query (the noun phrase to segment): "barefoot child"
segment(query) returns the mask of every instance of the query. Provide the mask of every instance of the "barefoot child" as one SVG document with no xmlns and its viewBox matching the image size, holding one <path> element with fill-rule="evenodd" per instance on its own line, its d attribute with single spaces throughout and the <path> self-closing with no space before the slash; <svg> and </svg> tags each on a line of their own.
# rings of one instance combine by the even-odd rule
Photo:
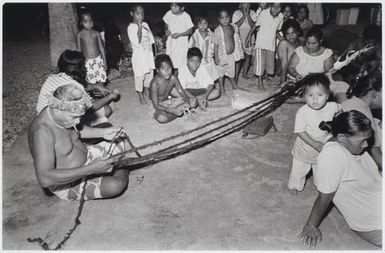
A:
<svg viewBox="0 0 385 253">
<path fill-rule="evenodd" d="M 220 25 L 215 29 L 213 39 L 215 45 L 214 48 L 214 63 L 218 66 L 218 70 L 221 76 L 219 79 L 221 94 L 225 94 L 224 85 L 224 78 L 226 75 L 229 79 L 233 89 L 238 89 L 238 86 L 235 80 L 235 62 L 236 62 L 244 58 L 243 54 L 242 45 L 239 35 L 238 27 L 236 25 L 230 24 L 230 18 L 228 10 L 223 9 L 218 12 L 218 17 Z"/>
<path fill-rule="evenodd" d="M 152 44 L 154 44 L 154 38 L 152 33 L 147 23 L 143 22 L 144 16 L 144 11 L 141 5 L 134 6 L 130 12 L 130 14 L 133 19 L 132 23 L 130 23 L 127 29 L 128 36 L 130 40 L 133 49 L 132 58 L 132 62 L 133 70 L 135 78 L 135 89 L 139 96 L 139 100 L 140 104 L 146 104 L 145 96 L 143 96 L 143 86 L 144 88 L 144 93 L 149 94 L 149 88 L 151 80 L 153 76 L 153 70 L 155 67 L 153 57 Z"/>
<path fill-rule="evenodd" d="M 181 67 L 186 64 L 186 58 L 188 47 L 188 36 L 193 33 L 193 24 L 190 15 L 184 11 L 185 7 L 182 2 L 177 3 L 171 3 L 171 10 L 164 15 L 163 19 L 167 26 L 166 32 L 166 36 L 168 36 L 166 44 L 166 52 L 171 58 L 175 69 Z M 178 75 L 178 71 L 176 70 L 175 74 Z"/>
<path fill-rule="evenodd" d="M 239 10 L 235 11 L 232 16 L 232 23 L 238 26 L 243 49 L 245 58 L 243 62 L 243 73 L 242 75 L 243 79 L 249 79 L 247 75 L 250 65 L 255 40 L 255 36 L 252 36 L 252 39 L 250 45 L 246 46 L 245 43 L 248 34 L 251 29 L 254 25 L 257 20 L 257 15 L 255 11 L 250 9 L 250 3 L 241 3 L 239 6 Z M 236 62 L 236 70 L 235 79 L 237 83 L 241 69 L 241 65 L 242 61 Z"/>
<path fill-rule="evenodd" d="M 299 108 L 296 115 L 294 131 L 297 135 L 292 152 L 293 156 L 293 162 L 288 186 L 289 190 L 302 191 L 304 187 L 307 173 L 313 168 L 313 180 L 317 165 L 316 163 L 317 157 L 323 146 L 328 136 L 327 132 L 320 130 L 319 125 L 322 121 L 331 121 L 336 113 L 337 113 L 341 110 L 341 106 L 334 102 L 327 102 L 330 92 L 330 79 L 323 74 L 309 74 L 308 78 L 304 86 L 304 95 L 306 104 Z M 314 184 L 317 185 L 317 183 L 314 179 Z"/>
<path fill-rule="evenodd" d="M 214 82 L 218 80 L 219 74 L 213 60 L 214 52 L 213 32 L 208 28 L 208 21 L 207 16 L 203 15 L 196 16 L 196 22 L 197 28 L 194 33 L 190 38 L 189 43 L 189 48 L 195 47 L 199 48 L 202 54 L 202 58 L 201 63 L 208 71 L 211 77 Z"/>
<path fill-rule="evenodd" d="M 202 60 L 202 54 L 199 48 L 193 47 L 188 50 L 187 55 L 187 63 L 184 67 L 180 68 L 178 79 L 179 79 L 181 85 L 185 90 L 191 101 L 197 101 L 199 107 L 204 111 L 208 105 L 208 101 L 217 99 L 220 95 L 220 90 L 214 87 L 214 83 L 210 76 L 207 69 L 201 64 Z M 197 105 L 193 104 L 193 108 Z"/>
<path fill-rule="evenodd" d="M 258 78 L 257 81 L 257 85 L 261 90 L 265 89 L 262 82 L 262 77 L 266 70 L 266 79 L 269 80 L 269 75 L 274 76 L 275 51 L 276 43 L 276 37 L 283 39 L 278 32 L 281 28 L 283 18 L 283 14 L 281 12 L 281 3 L 273 3 L 269 8 L 262 11 L 257 21 L 254 26 L 250 31 L 248 35 L 246 40 L 246 44 L 249 44 L 251 40 L 251 37 L 255 30 L 259 27 L 255 44 L 255 49 L 254 66 L 255 74 Z"/>
<path fill-rule="evenodd" d="M 99 82 L 101 83 L 105 83 L 107 78 L 106 71 L 107 68 L 106 59 L 104 48 L 102 40 L 100 33 L 93 29 L 93 20 L 91 14 L 87 12 L 85 12 L 80 15 L 81 19 L 80 23 L 82 28 L 81 30 L 77 35 L 77 50 L 83 53 L 86 59 L 85 65 L 87 70 L 87 74 L 86 79 L 88 83 L 95 84 Z"/>
<path fill-rule="evenodd" d="M 177 77 L 172 74 L 173 67 L 171 60 L 169 56 L 165 54 L 161 54 L 156 57 L 155 62 L 155 66 L 157 71 L 157 75 L 153 78 L 150 84 L 150 98 L 152 101 L 153 106 L 155 110 L 154 114 L 154 118 L 160 123 L 167 123 L 183 115 L 183 109 L 190 109 L 190 100 L 188 96 L 184 90 L 181 86 Z"/>
</svg>

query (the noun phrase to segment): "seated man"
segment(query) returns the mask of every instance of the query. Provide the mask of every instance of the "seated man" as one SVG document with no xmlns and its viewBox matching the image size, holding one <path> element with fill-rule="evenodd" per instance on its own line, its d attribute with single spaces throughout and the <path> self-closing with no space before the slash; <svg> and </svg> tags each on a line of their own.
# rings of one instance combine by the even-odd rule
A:
<svg viewBox="0 0 385 253">
<path fill-rule="evenodd" d="M 154 114 L 154 118 L 160 123 L 166 123 L 171 121 L 183 115 L 183 111 L 191 108 L 190 100 L 184 89 L 182 87 L 177 77 L 171 73 L 173 68 L 171 60 L 169 56 L 165 54 L 161 54 L 156 57 L 155 62 L 155 67 L 157 71 L 157 75 L 153 78 L 150 84 L 150 98 L 152 102 L 153 106 L 155 110 Z"/>
<path fill-rule="evenodd" d="M 42 187 L 47 189 L 60 198 L 66 200 L 79 200 L 85 188 L 84 200 L 113 197 L 120 194 L 125 190 L 128 183 L 128 170 L 124 169 L 113 171 L 113 164 L 119 161 L 119 157 L 107 158 L 108 153 L 115 154 L 122 151 L 121 145 L 117 143 L 112 146 L 107 142 L 102 142 L 94 146 L 85 146 L 80 138 L 103 138 L 107 140 L 115 139 L 118 129 L 112 127 L 106 128 L 94 128 L 85 126 L 78 132 L 76 127 L 79 123 L 81 118 L 92 105 L 91 98 L 84 90 L 73 84 L 59 86 L 48 100 L 48 104 L 31 123 L 28 135 L 29 148 L 33 158 L 38 181 Z"/>
<path fill-rule="evenodd" d="M 220 95 L 220 90 L 214 87 L 214 83 L 210 76 L 207 69 L 203 66 L 201 66 L 202 54 L 199 48 L 193 47 L 188 50 L 187 55 L 187 64 L 181 68 L 180 68 L 178 76 L 181 85 L 185 90 L 187 94 L 193 101 L 197 101 L 200 108 L 204 110 L 207 106 L 209 100 L 217 99 Z M 194 103 L 192 107 L 197 107 Z"/>
</svg>

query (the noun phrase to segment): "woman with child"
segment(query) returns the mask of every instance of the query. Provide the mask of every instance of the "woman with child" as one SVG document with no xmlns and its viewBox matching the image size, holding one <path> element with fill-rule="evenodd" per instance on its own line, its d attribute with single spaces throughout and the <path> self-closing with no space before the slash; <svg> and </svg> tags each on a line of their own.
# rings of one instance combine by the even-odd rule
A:
<svg viewBox="0 0 385 253">
<path fill-rule="evenodd" d="M 319 128 L 332 134 L 332 138 L 325 143 L 317 159 L 318 168 L 314 175 L 317 181 L 318 196 L 314 203 L 310 215 L 299 236 L 303 241 L 304 245 L 314 248 L 322 239 L 322 234 L 319 226 L 327 212 L 332 201 L 346 221 L 350 229 L 357 233 L 363 239 L 379 247 L 382 247 L 382 178 L 375 163 L 371 157 L 366 151 L 368 144 L 368 140 L 371 136 L 373 132 L 371 122 L 363 113 L 353 110 L 352 111 L 344 112 L 334 117 L 332 121 L 322 122 Z"/>
</svg>

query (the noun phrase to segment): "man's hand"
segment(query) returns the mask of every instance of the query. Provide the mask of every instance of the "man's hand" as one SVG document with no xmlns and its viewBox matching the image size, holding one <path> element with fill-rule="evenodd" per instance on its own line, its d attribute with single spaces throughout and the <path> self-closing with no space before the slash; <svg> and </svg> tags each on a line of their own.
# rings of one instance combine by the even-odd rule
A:
<svg viewBox="0 0 385 253">
<path fill-rule="evenodd" d="M 303 229 L 299 236 L 303 241 L 303 244 L 308 247 L 311 248 L 315 248 L 317 243 L 320 243 L 322 239 L 322 234 L 319 228 L 313 225 L 306 224 Z"/>
<path fill-rule="evenodd" d="M 110 128 L 105 128 L 101 129 L 103 132 L 103 138 L 106 140 L 111 140 L 115 137 L 116 138 L 121 138 L 125 136 L 125 134 L 124 130 L 120 131 L 120 128 L 112 127 L 108 127 Z M 119 133 L 117 136 L 118 131 Z"/>
<path fill-rule="evenodd" d="M 108 158 L 106 157 L 101 157 L 94 160 L 90 163 L 90 167 L 91 165 L 94 169 L 94 173 L 96 174 L 101 173 L 108 173 L 112 171 L 114 165 L 122 159 L 122 156 L 117 156 L 115 157 Z"/>
<path fill-rule="evenodd" d="M 170 30 L 166 30 L 165 33 L 166 36 L 170 36 L 171 35 L 171 31 Z"/>
</svg>

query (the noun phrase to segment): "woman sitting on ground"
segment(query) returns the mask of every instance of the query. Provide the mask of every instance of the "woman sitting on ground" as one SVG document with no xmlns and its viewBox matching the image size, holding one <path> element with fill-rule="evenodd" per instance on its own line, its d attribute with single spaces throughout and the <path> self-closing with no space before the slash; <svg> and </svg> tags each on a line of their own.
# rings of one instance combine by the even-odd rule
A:
<svg viewBox="0 0 385 253">
<path fill-rule="evenodd" d="M 377 75 L 374 73 L 363 78 L 356 82 L 351 85 L 346 94 L 349 99 L 345 101 L 341 104 L 343 111 L 354 110 L 359 111 L 365 115 L 371 122 L 374 134 L 369 147 L 369 152 L 373 158 L 376 162 L 380 169 L 382 169 L 382 154 L 381 147 L 382 137 L 380 133 L 380 127 L 375 121 L 371 111 L 373 109 L 382 109 L 382 84 L 381 71 Z"/>
<path fill-rule="evenodd" d="M 85 63 L 85 59 L 82 53 L 76 51 L 66 50 L 60 55 L 58 62 L 58 73 L 51 74 L 44 83 L 40 91 L 36 108 L 37 114 L 48 105 L 47 95 L 51 95 L 57 88 L 66 84 L 74 84 L 83 90 L 86 90 L 93 94 L 99 93 L 103 97 L 95 100 L 91 109 L 86 113 L 86 123 L 92 126 L 108 122 L 107 118 L 112 114 L 112 109 L 108 104 L 114 101 L 118 101 L 120 97 L 119 91 L 115 90 L 112 92 L 100 85 L 87 85 L 87 82 L 85 81 L 86 71 L 84 63 Z"/>
<path fill-rule="evenodd" d="M 322 239 L 322 234 L 319 228 L 321 222 L 328 210 L 332 201 L 346 221 L 349 227 L 361 237 L 371 243 L 379 247 L 382 247 L 382 178 L 374 161 L 365 150 L 368 145 L 367 141 L 373 133 L 370 120 L 362 113 L 354 110 L 338 114 L 331 122 L 321 122 L 320 128 L 331 133 L 333 137 L 325 144 L 317 159 L 318 168 L 315 174 L 317 181 L 318 196 L 313 206 L 312 210 L 300 236 L 303 240 L 304 245 L 314 248 Z"/>
<path fill-rule="evenodd" d="M 334 63 L 333 54 L 332 50 L 322 46 L 323 39 L 323 35 L 321 30 L 317 28 L 313 28 L 306 34 L 305 39 L 305 45 L 296 48 L 290 59 L 288 67 L 288 73 L 297 80 L 301 79 L 310 73 L 324 73 L 328 71 L 332 68 Z"/>
</svg>

